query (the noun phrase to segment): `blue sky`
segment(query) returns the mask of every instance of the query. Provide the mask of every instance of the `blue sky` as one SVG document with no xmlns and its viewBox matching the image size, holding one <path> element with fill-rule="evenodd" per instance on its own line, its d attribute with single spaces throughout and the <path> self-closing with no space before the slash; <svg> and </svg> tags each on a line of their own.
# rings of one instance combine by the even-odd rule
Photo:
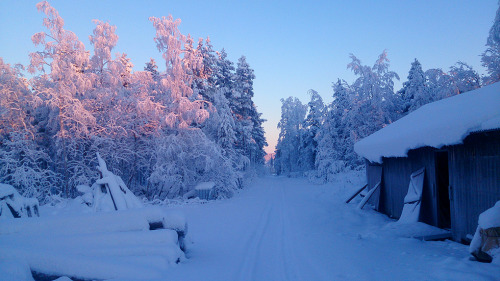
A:
<svg viewBox="0 0 500 281">
<path fill-rule="evenodd" d="M 183 33 L 190 33 L 194 38 L 210 36 L 215 49 L 225 48 L 231 60 L 236 62 L 239 56 L 244 55 L 256 74 L 254 100 L 259 110 L 268 121 L 264 125 L 270 147 L 266 150 L 273 151 L 279 133 L 276 127 L 280 117 L 280 99 L 295 95 L 305 104 L 309 98 L 307 91 L 312 88 L 319 92 L 326 102 L 331 102 L 331 84 L 339 78 L 352 82 L 355 76 L 345 68 L 349 61 L 349 54 L 353 53 L 365 64 L 371 65 L 385 48 L 391 61 L 391 69 L 400 75 L 401 81 L 396 83 L 396 89 L 405 81 L 410 65 L 414 58 L 419 59 L 424 69 L 439 68 L 446 70 L 459 60 L 469 63 L 481 74 L 485 73 L 478 56 L 484 51 L 487 35 L 493 21 L 498 4 L 496 0 L 460 1 L 424 0 L 398 1 L 312 1 L 248 1 L 71 1 L 48 1 L 56 8 L 64 19 L 66 29 L 74 31 L 91 51 L 88 38 L 94 27 L 92 19 L 107 21 L 116 26 L 119 39 L 115 52 L 125 52 L 131 58 L 136 70 L 141 70 L 150 57 L 155 58 L 160 66 L 162 60 L 153 41 L 155 31 L 148 17 L 172 15 L 182 20 L 180 28 Z M 43 15 L 36 10 L 36 1 L 1 0 L 0 5 L 0 56 L 8 63 L 28 63 L 28 53 L 36 50 L 29 38 L 35 33 L 43 30 L 42 21 Z"/>
</svg>

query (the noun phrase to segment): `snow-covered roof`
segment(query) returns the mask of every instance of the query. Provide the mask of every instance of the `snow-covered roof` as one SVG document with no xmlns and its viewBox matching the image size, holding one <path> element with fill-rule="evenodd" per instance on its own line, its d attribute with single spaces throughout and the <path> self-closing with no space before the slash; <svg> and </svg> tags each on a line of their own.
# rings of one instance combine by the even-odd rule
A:
<svg viewBox="0 0 500 281">
<path fill-rule="evenodd" d="M 427 146 L 438 148 L 448 145 L 460 144 L 470 133 L 479 131 L 496 129 L 500 128 L 500 82 L 479 89 L 451 97 L 425 105 L 413 112 L 367 137 L 354 144 L 354 149 L 356 153 L 372 162 L 382 163 L 382 157 L 406 157 L 409 150 Z"/>
<path fill-rule="evenodd" d="M 202 182 L 198 184 L 197 184 L 195 188 L 195 190 L 208 190 L 212 189 L 215 185 L 215 183 L 213 182 Z"/>
</svg>

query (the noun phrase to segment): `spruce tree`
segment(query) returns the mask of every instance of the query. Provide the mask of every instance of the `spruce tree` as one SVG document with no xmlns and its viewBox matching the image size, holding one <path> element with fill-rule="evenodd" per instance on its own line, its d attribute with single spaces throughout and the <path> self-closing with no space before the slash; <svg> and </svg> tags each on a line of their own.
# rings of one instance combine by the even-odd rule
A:
<svg viewBox="0 0 500 281">
<path fill-rule="evenodd" d="M 308 93 L 311 95 L 311 99 L 308 105 L 308 113 L 303 125 L 304 129 L 302 148 L 303 152 L 302 165 L 306 171 L 314 168 L 314 164 L 316 160 L 317 148 L 318 145 L 316 140 L 316 136 L 323 122 L 325 110 L 325 106 L 321 97 L 316 91 L 311 89 Z"/>
<path fill-rule="evenodd" d="M 429 95 L 429 90 L 426 85 L 426 81 L 424 71 L 423 73 L 422 67 L 419 61 L 416 58 L 411 65 L 407 79 L 409 79 L 403 83 L 403 88 L 398 92 L 400 99 L 400 106 L 401 114 L 405 116 L 408 112 L 412 111 L 421 106 L 420 104 L 416 104 L 415 102 L 425 100 L 427 95 Z"/>
<path fill-rule="evenodd" d="M 500 7 L 496 10 L 496 15 L 493 24 L 490 29 L 489 34 L 486 45 L 487 49 L 486 49 L 481 56 L 481 61 L 483 66 L 486 67 L 489 76 L 485 77 L 485 84 L 489 84 L 494 83 L 500 81 Z"/>
</svg>

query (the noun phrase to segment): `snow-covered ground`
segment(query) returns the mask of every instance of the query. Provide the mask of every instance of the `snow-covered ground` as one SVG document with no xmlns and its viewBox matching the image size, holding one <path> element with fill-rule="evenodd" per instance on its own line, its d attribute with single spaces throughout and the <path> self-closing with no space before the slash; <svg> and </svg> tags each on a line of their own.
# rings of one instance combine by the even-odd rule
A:
<svg viewBox="0 0 500 281">
<path fill-rule="evenodd" d="M 368 209 L 358 210 L 355 202 L 344 204 L 345 199 L 354 189 L 362 184 L 362 174 L 351 174 L 346 177 L 340 177 L 337 182 L 324 185 L 315 185 L 302 178 L 275 177 L 271 176 L 255 179 L 251 185 L 230 199 L 210 202 L 195 201 L 190 204 L 181 204 L 165 207 L 170 212 L 181 212 L 185 214 L 189 227 L 188 234 L 192 243 L 188 245 L 187 257 L 178 264 L 165 265 L 165 270 L 158 270 L 162 261 L 156 260 L 151 264 L 143 264 L 144 279 L 158 278 L 159 273 L 166 275 L 158 279 L 179 280 L 499 280 L 500 266 L 496 260 L 491 265 L 470 261 L 468 247 L 451 241 L 437 242 L 425 242 L 409 237 L 417 230 L 429 231 L 420 225 L 401 226 L 381 214 Z M 6 272 L 13 263 L 10 259 L 0 259 L 0 280 L 2 271 Z M 122 259 L 129 264 L 140 251 L 136 251 L 129 257 L 123 255 Z M 140 277 L 140 263 L 133 267 L 134 274 L 128 277 Z M 65 252 L 60 250 L 50 255 L 55 256 Z M 0 252 L 3 246 L 0 234 Z M 120 268 L 120 259 L 114 265 Z M 145 243 L 151 249 L 152 243 Z M 70 245 L 72 241 L 62 241 Z M 106 241 L 114 240 L 107 236 Z M 76 250 L 70 254 L 78 254 Z M 118 245 L 114 250 L 119 251 Z"/>
<path fill-rule="evenodd" d="M 354 177 L 350 180 L 339 179 L 337 183 L 322 185 L 314 185 L 301 178 L 265 177 L 254 181 L 253 185 L 230 200 L 212 202 L 202 205 L 191 205 L 175 207 L 185 213 L 189 222 L 192 244 L 186 261 L 173 267 L 169 272 L 171 280 L 500 280 L 500 264 L 486 264 L 470 261 L 468 247 L 451 241 L 437 242 L 425 242 L 403 236 L 411 235 L 407 228 L 398 226 L 384 215 L 370 210 L 357 210 L 355 201 L 347 206 L 344 202 L 350 192 L 362 183 L 359 178 Z M 419 226 L 411 226 L 413 230 Z"/>
</svg>

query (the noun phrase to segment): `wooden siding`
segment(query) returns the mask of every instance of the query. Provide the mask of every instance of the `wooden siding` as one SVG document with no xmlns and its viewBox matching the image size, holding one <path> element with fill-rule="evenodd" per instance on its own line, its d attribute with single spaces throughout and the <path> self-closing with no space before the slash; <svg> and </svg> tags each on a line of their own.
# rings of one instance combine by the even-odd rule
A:
<svg viewBox="0 0 500 281">
<path fill-rule="evenodd" d="M 434 153 L 437 149 L 426 147 L 409 151 L 408 157 L 402 158 L 384 158 L 382 166 L 383 168 L 383 184 L 380 196 L 380 211 L 387 214 L 391 217 L 395 218 L 399 218 L 402 212 L 405 197 L 407 193 L 410 180 L 410 175 L 414 172 L 423 167 L 425 168 L 425 172 L 422 198 L 422 202 L 420 220 L 431 225 L 437 225 L 438 221 L 437 216 L 435 181 L 435 164 Z"/>
<path fill-rule="evenodd" d="M 479 133 L 473 134 L 466 138 L 463 145 L 457 145 L 449 147 L 449 164 L 451 203 L 452 211 L 451 215 L 453 239 L 458 241 L 466 239 L 467 234 L 474 234 L 477 224 L 479 214 L 491 207 L 500 199 L 500 129 L 492 132 Z"/>
</svg>

